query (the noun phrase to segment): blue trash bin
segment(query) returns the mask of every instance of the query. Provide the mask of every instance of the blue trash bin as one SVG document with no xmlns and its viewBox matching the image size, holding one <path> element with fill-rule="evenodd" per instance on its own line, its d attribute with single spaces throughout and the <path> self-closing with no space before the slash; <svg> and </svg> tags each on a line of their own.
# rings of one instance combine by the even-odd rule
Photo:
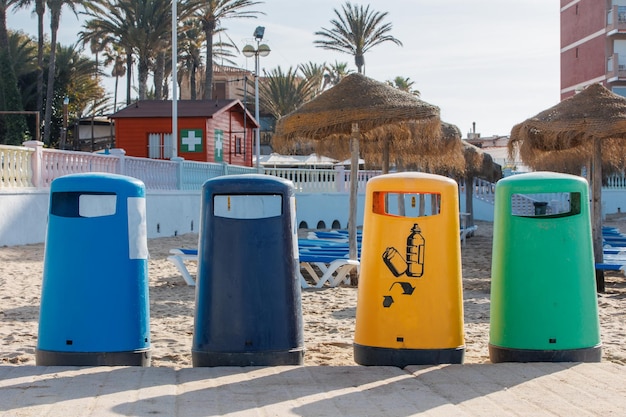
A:
<svg viewBox="0 0 626 417">
<path fill-rule="evenodd" d="M 293 184 L 289 181 L 257 174 L 212 178 L 203 185 L 199 234 L 198 265 L 192 357 L 193 367 L 214 366 L 256 366 L 301 365 L 304 357 L 300 284 L 297 275 L 297 235 Z"/>
<path fill-rule="evenodd" d="M 144 184 L 139 180 L 118 174 L 70 174 L 55 180 L 51 183 L 49 217 L 46 237 L 36 364 L 46 366 L 69 365 L 73 366 L 122 365 L 149 366 L 150 358 L 146 212 Z"/>
</svg>

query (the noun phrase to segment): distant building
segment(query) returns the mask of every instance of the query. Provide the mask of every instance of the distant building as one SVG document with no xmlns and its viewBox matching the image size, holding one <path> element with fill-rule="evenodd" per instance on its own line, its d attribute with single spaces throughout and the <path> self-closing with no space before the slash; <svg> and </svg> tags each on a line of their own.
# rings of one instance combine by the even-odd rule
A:
<svg viewBox="0 0 626 417">
<path fill-rule="evenodd" d="M 178 105 L 178 132 L 177 155 L 185 159 L 206 162 L 224 162 L 235 165 L 252 166 L 254 128 L 259 126 L 249 111 L 246 111 L 241 101 L 237 100 L 179 100 Z M 143 100 L 130 105 L 110 116 L 115 123 L 116 148 L 123 148 L 128 156 L 162 159 L 169 159 L 173 156 L 172 125 L 172 102 L 168 100 Z"/>
<path fill-rule="evenodd" d="M 570 97 L 588 85 L 596 83 L 601 83 L 618 95 L 626 96 L 626 0 L 561 0 L 561 100 Z"/>
<path fill-rule="evenodd" d="M 213 93 L 212 98 L 220 100 L 237 99 L 241 101 L 251 114 L 255 113 L 254 104 L 255 106 L 254 72 L 242 68 L 217 64 L 213 63 Z M 267 155 L 272 152 L 271 143 L 271 139 L 276 120 L 274 116 L 265 113 L 262 106 L 259 108 L 261 129 L 260 134 L 261 154 Z M 188 73 L 183 73 L 180 78 L 180 98 L 184 100 L 191 99 L 191 80 Z M 205 67 L 197 69 L 195 82 L 196 88 L 196 99 L 203 99 L 205 88 Z M 264 83 L 264 77 L 259 77 L 259 83 Z"/>
<path fill-rule="evenodd" d="M 502 136 L 496 135 L 489 137 L 481 137 L 480 133 L 469 132 L 467 139 L 463 139 L 467 142 L 479 148 L 492 157 L 493 161 L 501 166 L 505 176 L 513 172 L 525 172 L 529 171 L 529 168 L 523 164 L 518 155 L 516 155 L 512 158 L 509 156 L 508 145 L 510 138 L 509 136 Z"/>
</svg>

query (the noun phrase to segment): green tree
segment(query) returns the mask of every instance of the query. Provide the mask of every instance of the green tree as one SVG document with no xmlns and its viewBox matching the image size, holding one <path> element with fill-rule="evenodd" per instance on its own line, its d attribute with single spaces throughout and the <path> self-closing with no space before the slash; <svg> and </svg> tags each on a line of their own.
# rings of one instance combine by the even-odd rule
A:
<svg viewBox="0 0 626 417">
<path fill-rule="evenodd" d="M 310 96 L 309 100 L 313 98 L 322 91 L 324 76 L 326 69 L 326 64 L 318 64 L 311 62 L 309 62 L 304 64 L 300 64 L 298 68 L 304 77 L 311 86 Z"/>
<path fill-rule="evenodd" d="M 396 76 L 393 80 L 387 80 L 386 83 L 391 86 L 396 88 L 402 91 L 407 92 L 416 96 L 419 97 L 421 94 L 419 90 L 413 89 L 414 82 L 407 77 Z"/>
<path fill-rule="evenodd" d="M 324 90 L 337 84 L 341 81 L 341 79 L 353 72 L 348 69 L 348 63 L 335 61 L 335 63 L 330 65 L 326 65 L 325 68 L 324 79 L 322 89 Z"/>
<path fill-rule="evenodd" d="M 220 27 L 223 20 L 238 18 L 255 18 L 260 14 L 265 13 L 246 9 L 264 3 L 260 1 L 244 0 L 191 0 L 189 6 L 195 11 L 194 15 L 200 22 L 205 35 L 206 47 L 206 65 L 204 99 L 211 99 L 213 93 L 212 89 L 213 83 L 213 64 L 214 52 L 213 37 Z"/>
<path fill-rule="evenodd" d="M 103 65 L 107 67 L 112 64 L 111 76 L 115 78 L 114 97 L 113 107 L 112 111 L 114 112 L 117 111 L 117 94 L 118 88 L 119 78 L 124 76 L 126 72 L 126 63 L 125 54 L 123 48 L 118 46 L 114 46 L 111 48 L 107 48 L 104 53 L 104 60 Z"/>
<path fill-rule="evenodd" d="M 334 11 L 336 18 L 331 20 L 331 29 L 324 28 L 314 33 L 321 38 L 313 41 L 317 47 L 349 54 L 354 56 L 356 66 L 359 73 L 364 73 L 365 60 L 363 55 L 373 47 L 386 42 L 392 42 L 402 47 L 402 42 L 388 34 L 392 28 L 391 23 L 382 23 L 388 13 L 383 13 L 371 11 L 369 5 L 365 7 L 351 4 L 348 0 L 342 7 L 341 12 L 336 9 Z"/>
<path fill-rule="evenodd" d="M 36 85 L 32 81 L 36 80 L 36 75 L 38 67 L 37 62 L 37 43 L 22 31 L 9 31 L 9 35 L 8 39 L 12 57 L 12 65 L 18 81 L 18 88 L 21 92 L 23 108 L 29 110 L 35 110 L 37 101 L 36 94 Z M 24 76 L 29 78 L 30 84 L 24 85 Z M 28 96 L 23 94 L 24 90 L 28 92 Z"/>
<path fill-rule="evenodd" d="M 67 46 L 58 45 L 55 59 L 56 63 L 55 67 L 56 77 L 52 98 L 52 105 L 53 113 L 51 117 L 51 139 L 50 143 L 54 144 L 58 143 L 63 116 L 63 100 L 67 97 L 69 101 L 68 112 L 71 119 L 80 118 L 87 114 L 103 113 L 107 109 L 106 105 L 107 101 L 104 88 L 98 82 L 98 77 L 93 77 L 97 70 L 97 65 L 95 61 L 81 54 L 76 46 Z"/>
<path fill-rule="evenodd" d="M 0 0 L 0 111 L 21 111 L 23 110 L 21 97 L 17 85 L 17 79 L 12 62 L 12 52 L 10 48 L 8 32 L 6 22 L 8 9 L 16 6 L 18 0 Z M 0 143 L 13 144 L 21 144 L 24 140 L 27 128 L 24 115 L 18 114 L 0 115 Z"/>
<path fill-rule="evenodd" d="M 44 143 L 49 144 L 51 136 L 51 125 L 53 108 L 54 94 L 54 87 L 56 72 L 56 62 L 57 36 L 61 18 L 61 14 L 63 7 L 67 7 L 77 16 L 77 6 L 84 4 L 84 0 L 47 0 L 47 4 L 50 15 L 50 23 L 51 35 L 50 48 L 46 94 L 45 110 L 44 115 Z"/>
<path fill-rule="evenodd" d="M 319 77 L 314 77 L 308 80 L 305 76 L 298 75 L 298 71 L 291 67 L 284 73 L 280 66 L 264 74 L 263 82 L 259 83 L 259 99 L 265 109 L 275 117 L 278 118 L 295 110 L 307 101 L 311 99 L 319 87 Z"/>
<path fill-rule="evenodd" d="M 178 38 L 179 42 L 180 64 L 179 81 L 187 74 L 190 84 L 190 88 L 191 100 L 197 100 L 197 71 L 203 67 L 202 47 L 204 40 L 204 32 L 201 28 L 198 20 L 189 19 L 183 23 L 183 29 Z"/>
<path fill-rule="evenodd" d="M 9 31 L 9 42 L 12 58 L 13 69 L 17 79 L 17 86 L 21 97 L 22 109 L 30 111 L 39 111 L 37 104 L 38 97 L 37 92 L 38 67 L 37 58 L 37 43 L 27 35 L 20 31 L 15 32 Z M 36 122 L 37 118 L 33 116 L 26 116 L 26 122 L 28 126 L 28 131 L 32 132 L 33 140 L 36 136 L 36 132 L 41 128 Z"/>
<path fill-rule="evenodd" d="M 46 0 L 19 0 L 18 7 L 25 8 L 35 3 L 34 12 L 37 16 L 37 26 L 38 30 L 37 35 L 37 65 L 36 92 L 37 96 L 35 109 L 40 112 L 40 117 L 43 117 L 43 111 L 44 95 L 43 91 L 44 81 L 44 44 L 45 40 L 44 27 L 44 16 L 46 5 Z M 36 128 L 41 130 L 41 125 Z"/>
</svg>

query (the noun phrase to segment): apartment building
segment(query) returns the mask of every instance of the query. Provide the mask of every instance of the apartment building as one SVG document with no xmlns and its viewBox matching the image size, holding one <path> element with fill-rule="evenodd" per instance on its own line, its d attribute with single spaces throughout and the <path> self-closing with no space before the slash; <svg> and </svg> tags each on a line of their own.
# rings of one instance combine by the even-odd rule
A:
<svg viewBox="0 0 626 417">
<path fill-rule="evenodd" d="M 561 100 L 569 97 L 589 84 L 601 83 L 617 94 L 626 96 L 626 0 L 561 0 Z"/>
</svg>

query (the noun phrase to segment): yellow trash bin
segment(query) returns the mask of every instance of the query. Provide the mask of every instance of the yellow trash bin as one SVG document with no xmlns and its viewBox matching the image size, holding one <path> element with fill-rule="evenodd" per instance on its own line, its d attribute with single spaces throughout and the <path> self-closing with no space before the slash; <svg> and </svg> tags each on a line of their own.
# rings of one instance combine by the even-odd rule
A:
<svg viewBox="0 0 626 417">
<path fill-rule="evenodd" d="M 412 364 L 462 363 L 464 356 L 463 314 L 458 187 L 454 180 L 439 175 L 411 172 L 377 176 L 367 182 L 366 194 L 354 345 L 354 359 L 358 364 L 402 367 Z"/>
</svg>

